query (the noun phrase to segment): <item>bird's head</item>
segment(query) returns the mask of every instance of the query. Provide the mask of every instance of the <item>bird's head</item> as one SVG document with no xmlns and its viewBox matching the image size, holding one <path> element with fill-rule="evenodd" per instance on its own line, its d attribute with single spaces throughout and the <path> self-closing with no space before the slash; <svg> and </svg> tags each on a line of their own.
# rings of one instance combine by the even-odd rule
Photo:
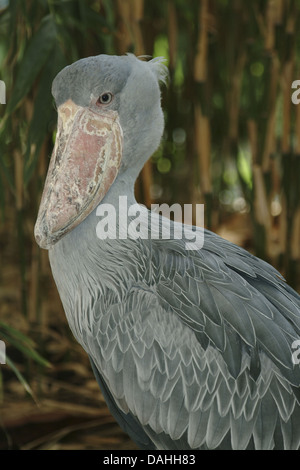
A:
<svg viewBox="0 0 300 470">
<path fill-rule="evenodd" d="M 136 177 L 146 161 L 158 147 L 163 131 L 163 113 L 161 108 L 159 82 L 166 80 L 167 72 L 161 59 L 143 61 L 130 54 L 126 56 L 113 56 L 101 55 L 80 60 L 62 70 L 53 81 L 52 91 L 58 111 L 58 126 L 55 144 L 48 171 L 35 228 L 35 238 L 42 248 L 49 248 L 71 230 L 81 223 L 102 200 L 117 177 L 129 172 Z"/>
</svg>

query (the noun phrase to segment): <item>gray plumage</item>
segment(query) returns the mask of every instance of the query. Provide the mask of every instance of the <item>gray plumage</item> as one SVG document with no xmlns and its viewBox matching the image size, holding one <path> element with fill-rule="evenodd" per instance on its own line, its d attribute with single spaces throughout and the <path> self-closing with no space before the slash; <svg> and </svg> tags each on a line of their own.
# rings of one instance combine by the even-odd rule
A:
<svg viewBox="0 0 300 470">
<path fill-rule="evenodd" d="M 99 240 L 96 236 L 96 227 L 99 220 L 94 209 L 85 220 L 50 248 L 49 253 L 52 270 L 71 330 L 90 358 L 94 372 L 110 409 L 122 427 L 142 449 L 247 449 L 298 449 L 300 445 L 300 367 L 292 362 L 292 343 L 300 337 L 300 299 L 298 294 L 287 285 L 279 273 L 268 264 L 209 231 L 205 231 L 204 246 L 198 250 L 186 250 L 184 240 L 118 239 Z M 118 214 L 118 195 L 128 195 L 128 205 L 134 203 L 133 184 L 144 163 L 158 146 L 163 130 L 163 122 L 158 81 L 166 76 L 160 60 L 145 62 L 132 56 L 120 57 L 99 56 L 79 61 L 63 70 L 54 81 L 53 92 L 58 105 L 70 98 L 81 106 L 88 106 L 90 97 L 109 91 L 116 97 L 110 107 L 118 112 L 124 135 L 124 150 L 119 174 L 101 203 L 113 203 Z"/>
</svg>

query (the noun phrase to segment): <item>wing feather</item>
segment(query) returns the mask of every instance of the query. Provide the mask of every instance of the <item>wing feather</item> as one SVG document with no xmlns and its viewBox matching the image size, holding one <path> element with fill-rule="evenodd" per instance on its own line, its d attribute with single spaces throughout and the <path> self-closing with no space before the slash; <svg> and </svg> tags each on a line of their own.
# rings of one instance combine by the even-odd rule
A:
<svg viewBox="0 0 300 470">
<path fill-rule="evenodd" d="M 253 436 L 256 450 L 272 450 L 274 446 L 274 433 L 278 418 L 278 411 L 276 410 L 275 403 L 273 397 L 269 394 L 260 404 L 260 408 L 256 418 L 255 423 L 253 430 Z"/>
<path fill-rule="evenodd" d="M 300 447 L 300 425 L 299 427 L 300 419 L 300 409 L 298 405 L 294 410 L 289 420 L 285 421 L 281 420 L 281 429 L 283 436 L 284 448 L 288 450 L 298 450 Z"/>
<path fill-rule="evenodd" d="M 73 302 L 79 313 L 68 312 L 68 317 L 81 315 L 81 323 L 76 319 L 73 329 L 101 375 L 112 398 L 121 411 L 140 426 L 158 449 L 185 449 L 216 448 L 226 445 L 240 450 L 249 447 L 273 449 L 280 433 L 283 445 L 287 448 L 298 448 L 300 440 L 299 430 L 300 408 L 297 392 L 300 384 L 300 370 L 291 361 L 291 339 L 300 336 L 299 297 L 288 288 L 277 271 L 255 257 L 208 232 L 203 249 L 195 252 L 186 251 L 181 240 L 123 241 L 128 266 L 124 268 L 121 260 L 113 252 L 103 253 L 113 264 L 106 263 L 103 269 L 98 258 L 93 260 L 107 283 L 106 287 L 97 288 L 87 306 Z M 90 299 L 95 273 L 92 280 L 88 278 L 85 296 Z"/>
<path fill-rule="evenodd" d="M 221 417 L 218 411 L 218 407 L 215 399 L 210 409 L 209 419 L 208 421 L 207 428 L 206 443 L 209 449 L 215 449 L 220 445 L 230 429 L 230 414 L 227 414 L 223 417 Z"/>
</svg>

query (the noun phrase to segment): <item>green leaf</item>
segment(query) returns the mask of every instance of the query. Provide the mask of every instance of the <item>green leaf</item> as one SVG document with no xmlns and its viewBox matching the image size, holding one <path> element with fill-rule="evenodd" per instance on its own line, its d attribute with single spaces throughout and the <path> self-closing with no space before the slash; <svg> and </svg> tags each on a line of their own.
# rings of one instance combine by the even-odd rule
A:
<svg viewBox="0 0 300 470">
<path fill-rule="evenodd" d="M 5 342 L 11 345 L 23 353 L 23 355 L 33 360 L 39 364 L 43 366 L 49 367 L 50 363 L 39 354 L 34 348 L 34 342 L 30 338 L 14 328 L 0 321 L 0 333 L 1 339 L 5 340 Z"/>
<path fill-rule="evenodd" d="M 4 186 L 1 175 L 1 171 L 0 174 L 0 215 L 0 220 L 4 221 L 4 215 L 5 197 Z"/>
<path fill-rule="evenodd" d="M 12 169 L 7 167 L 5 160 L 5 152 L 3 148 L 4 146 L 0 144 L 0 154 L 1 152 L 0 159 L 0 166 L 4 174 L 10 188 L 13 193 L 15 189 L 15 187 Z M 0 136 L 1 138 L 1 134 L 0 132 Z"/>
<path fill-rule="evenodd" d="M 20 382 L 24 387 L 27 393 L 29 393 L 34 400 L 36 401 L 34 394 L 30 386 L 23 375 L 21 373 L 13 362 L 9 357 L 6 357 L 6 362 L 7 364 L 15 374 L 18 379 Z"/>
<path fill-rule="evenodd" d="M 67 65 L 65 57 L 63 55 L 58 43 L 56 41 L 50 53 L 52 59 L 44 65 L 38 85 L 32 120 L 29 129 L 27 143 L 27 148 L 25 156 L 24 184 L 27 185 L 32 175 L 35 168 L 40 150 L 45 138 L 49 133 L 49 123 L 56 118 L 56 114 L 54 110 L 51 92 L 52 81 L 60 70 Z M 31 151 L 33 143 L 35 148 L 33 152 Z"/>
<path fill-rule="evenodd" d="M 28 46 L 26 49 L 22 60 L 18 67 L 18 71 L 10 100 L 8 103 L 6 112 L 9 114 L 13 112 L 21 101 L 30 90 L 38 74 L 48 58 L 56 40 L 56 27 L 51 15 L 44 17 L 42 21 L 39 29 L 33 36 L 29 42 Z"/>
</svg>

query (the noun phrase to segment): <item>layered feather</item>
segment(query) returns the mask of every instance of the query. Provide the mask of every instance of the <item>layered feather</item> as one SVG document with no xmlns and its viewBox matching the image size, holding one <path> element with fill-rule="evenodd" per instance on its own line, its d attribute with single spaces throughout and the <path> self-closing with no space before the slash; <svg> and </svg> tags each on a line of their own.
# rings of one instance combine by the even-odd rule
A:
<svg viewBox="0 0 300 470">
<path fill-rule="evenodd" d="M 255 448 L 260 449 L 287 448 L 300 448 L 300 434 L 295 417 L 299 415 L 299 403 L 295 389 L 299 389 L 300 377 L 299 367 L 292 363 L 292 343 L 300 334 L 299 298 L 295 292 L 291 293 L 281 276 L 270 266 L 207 231 L 204 246 L 200 251 L 183 251 L 181 240 L 165 241 L 159 240 L 119 241 L 117 257 L 111 240 L 108 250 L 98 259 L 91 253 L 82 260 L 81 273 L 85 273 L 77 301 L 76 296 L 69 317 L 74 334 L 90 356 L 118 408 L 146 433 L 158 449 L 193 449 L 229 447 L 235 449 Z M 87 309 L 78 298 L 92 298 Z"/>
</svg>

